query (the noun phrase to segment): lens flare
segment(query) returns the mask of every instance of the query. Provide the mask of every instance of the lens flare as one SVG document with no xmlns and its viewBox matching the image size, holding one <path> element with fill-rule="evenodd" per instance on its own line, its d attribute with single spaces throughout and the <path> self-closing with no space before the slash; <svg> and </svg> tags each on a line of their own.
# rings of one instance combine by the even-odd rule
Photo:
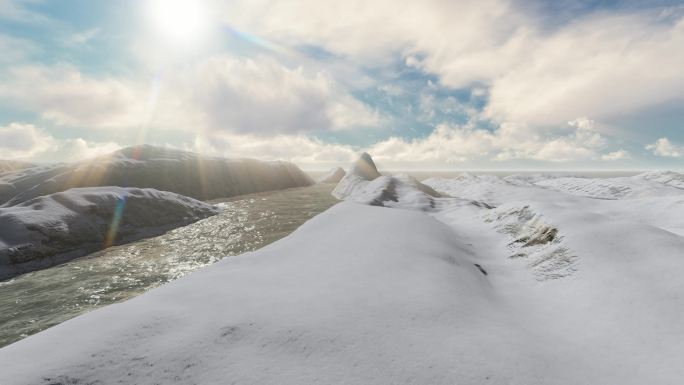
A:
<svg viewBox="0 0 684 385">
<path fill-rule="evenodd" d="M 125 208 L 126 202 L 125 196 L 121 196 L 118 200 L 115 207 L 112 219 L 110 225 L 106 234 L 105 241 L 103 247 L 107 248 L 113 245 L 120 225 L 122 216 Z"/>
</svg>

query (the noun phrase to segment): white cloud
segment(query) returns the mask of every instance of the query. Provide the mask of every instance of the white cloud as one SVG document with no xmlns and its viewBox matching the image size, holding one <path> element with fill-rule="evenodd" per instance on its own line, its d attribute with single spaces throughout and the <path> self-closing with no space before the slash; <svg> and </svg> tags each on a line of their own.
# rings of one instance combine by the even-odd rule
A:
<svg viewBox="0 0 684 385">
<path fill-rule="evenodd" d="M 504 123 L 499 129 L 492 131 L 475 128 L 472 124 L 461 126 L 440 125 L 428 136 L 420 139 L 408 140 L 394 137 L 377 143 L 366 149 L 381 162 L 451 163 L 468 162 L 478 160 L 500 162 L 515 160 L 534 160 L 558 162 L 584 161 L 602 159 L 624 155 L 620 151 L 609 154 L 602 154 L 603 149 L 608 146 L 607 140 L 595 130 L 593 121 L 585 118 L 580 118 L 568 123 L 568 133 L 551 137 L 545 136 L 540 131 L 510 123 Z"/>
<path fill-rule="evenodd" d="M 23 159 L 32 157 L 36 154 L 47 149 L 52 144 L 53 138 L 41 129 L 31 124 L 15 123 L 11 123 L 6 126 L 0 126 L 0 152 L 3 159 Z"/>
<path fill-rule="evenodd" d="M 602 120 L 628 111 L 632 112 L 655 105 L 684 98 L 684 24 L 682 12 L 643 9 L 582 15 L 565 24 L 551 27 L 545 24 L 544 16 L 531 13 L 518 2 L 503 0 L 454 1 L 431 0 L 411 2 L 349 0 L 343 2 L 304 0 L 284 3 L 273 0 L 233 1 L 223 5 L 228 22 L 248 32 L 294 45 L 307 44 L 317 45 L 362 65 L 382 67 L 401 57 L 409 65 L 438 76 L 441 84 L 457 88 L 483 84 L 489 89 L 486 116 L 500 122 L 510 121 L 533 125 L 559 125 L 577 116 L 591 116 Z"/>
<path fill-rule="evenodd" d="M 0 63 L 4 64 L 7 63 L 12 63 L 25 61 L 31 55 L 37 52 L 39 50 L 32 41 L 3 34 L 0 34 L 0 52 L 3 52 L 0 56 Z"/>
<path fill-rule="evenodd" d="M 207 61 L 198 68 L 199 77 L 188 79 L 195 82 L 196 91 L 193 96 L 196 101 L 198 112 L 204 116 L 209 129 L 246 133 L 299 133 L 309 131 L 337 130 L 361 126 L 376 126 L 380 121 L 378 114 L 370 110 L 363 104 L 345 92 L 331 79 L 323 73 L 308 74 L 301 68 L 289 69 L 271 60 L 240 60 L 227 57 L 219 57 Z"/>
<path fill-rule="evenodd" d="M 327 143 L 304 135 L 278 135 L 267 137 L 244 134 L 218 133 L 208 136 L 197 136 L 194 145 L 187 149 L 205 154 L 229 157 L 243 157 L 267 160 L 286 160 L 305 166 L 344 165 L 354 160 L 359 150 L 351 146 Z"/>
<path fill-rule="evenodd" d="M 684 51 L 676 47 L 684 47 L 684 19 L 668 22 L 659 20 L 657 16 L 649 13 L 610 16 L 602 15 L 580 20 L 548 36 L 535 36 L 526 41 L 523 48 L 526 54 L 515 58 L 511 66 L 491 79 L 490 98 L 486 110 L 486 115 L 497 120 L 507 119 L 540 125 L 557 123 L 579 115 L 590 115 L 600 119 L 604 119 L 675 100 L 684 99 Z"/>
<path fill-rule="evenodd" d="M 207 59 L 194 66 L 166 74 L 157 83 L 121 78 L 87 76 L 72 66 L 60 65 L 55 67 L 37 66 L 13 67 L 0 85 L 0 99 L 18 109 L 36 112 L 44 119 L 58 125 L 98 129 L 122 129 L 135 130 L 142 126 L 183 130 L 212 130 L 259 134 L 294 133 L 317 130 L 339 130 L 361 126 L 375 126 L 381 122 L 381 117 L 349 94 L 323 73 L 307 74 L 302 68 L 290 69 L 268 59 L 244 60 L 221 56 Z"/>
<path fill-rule="evenodd" d="M 6 126 L 0 126 L 0 152 L 2 159 L 17 159 L 37 161 L 75 161 L 89 158 L 116 150 L 121 146 L 111 142 L 99 143 L 87 141 L 81 138 L 67 139 L 63 140 L 55 138 L 43 129 L 31 124 L 13 122 Z"/>
<path fill-rule="evenodd" d="M 73 139 L 64 139 L 62 140 L 54 139 L 51 146 L 33 156 L 31 160 L 46 162 L 70 162 L 83 160 L 110 153 L 123 147 L 115 142 L 98 142 L 88 141 L 81 138 L 75 138 Z"/>
<path fill-rule="evenodd" d="M 668 138 L 663 137 L 658 139 L 655 143 L 647 145 L 645 148 L 648 150 L 652 151 L 653 154 L 658 156 L 678 158 L 684 156 L 684 146 L 672 143 Z"/>
<path fill-rule="evenodd" d="M 72 34 L 64 39 L 64 44 L 74 47 L 85 46 L 87 45 L 101 33 L 100 28 L 92 28 Z"/>
<path fill-rule="evenodd" d="M 40 13 L 30 10 L 26 5 L 39 2 L 41 0 L 0 0 L 0 19 L 10 20 L 15 22 L 32 23 L 45 23 L 50 21 L 50 19 Z"/>
<path fill-rule="evenodd" d="M 620 150 L 612 152 L 603 155 L 602 154 L 601 159 L 607 161 L 615 161 L 628 159 L 632 156 L 625 150 Z"/>
<path fill-rule="evenodd" d="M 133 82 L 110 78 L 96 78 L 85 75 L 72 66 L 59 65 L 54 67 L 38 66 L 25 66 L 11 68 L 0 86 L 0 100 L 18 109 L 36 112 L 44 119 L 59 125 L 93 128 L 106 128 L 137 127 L 144 121 L 147 98 L 146 90 Z"/>
</svg>

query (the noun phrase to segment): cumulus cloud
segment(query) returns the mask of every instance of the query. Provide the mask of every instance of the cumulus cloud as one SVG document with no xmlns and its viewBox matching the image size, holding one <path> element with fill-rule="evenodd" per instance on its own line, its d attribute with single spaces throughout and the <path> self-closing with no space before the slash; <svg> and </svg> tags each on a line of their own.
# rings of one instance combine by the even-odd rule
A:
<svg viewBox="0 0 684 385">
<path fill-rule="evenodd" d="M 627 155 L 623 150 L 607 154 L 601 153 L 607 146 L 607 140 L 596 131 L 593 121 L 586 118 L 580 118 L 569 122 L 566 129 L 567 133 L 551 137 L 547 136 L 541 131 L 510 123 L 503 123 L 499 129 L 492 131 L 475 128 L 472 124 L 461 126 L 455 126 L 444 124 L 438 125 L 432 133 L 424 138 L 409 140 L 395 137 L 376 143 L 367 150 L 381 161 L 391 162 L 455 163 L 482 160 L 500 162 L 515 160 L 535 160 L 555 162 L 564 162 L 608 159 Z"/>
<path fill-rule="evenodd" d="M 52 67 L 32 65 L 11 68 L 0 86 L 0 100 L 18 109 L 36 112 L 44 119 L 59 125 L 94 128 L 108 128 L 135 127 L 140 125 L 145 114 L 147 98 L 146 90 L 133 82 L 112 78 L 96 78 L 85 75 L 72 66 L 60 65 Z"/>
<path fill-rule="evenodd" d="M 207 125 L 210 129 L 246 133 L 299 133 L 307 131 L 337 130 L 362 126 L 376 126 L 380 121 L 379 115 L 345 92 L 330 78 L 323 73 L 306 74 L 302 68 L 289 69 L 271 60 L 240 60 L 227 57 L 220 57 L 205 61 L 198 70 L 199 78 L 192 78 L 196 91 L 193 96 L 197 108 L 207 121 Z"/>
<path fill-rule="evenodd" d="M 305 44 L 314 45 L 367 66 L 384 66 L 400 57 L 409 65 L 438 76 L 440 84 L 455 88 L 484 85 L 489 89 L 486 116 L 498 122 L 510 121 L 535 125 L 561 124 L 579 115 L 602 119 L 684 97 L 684 25 L 684 17 L 679 9 L 640 9 L 607 13 L 588 13 L 556 26 L 546 25 L 543 17 L 522 8 L 521 3 L 504 0 L 453 1 L 431 0 L 398 4 L 389 0 L 336 2 L 316 0 L 301 0 L 285 3 L 272 0 L 233 1 L 225 5 L 227 21 L 247 31 L 294 45 Z M 308 10 L 303 17 L 301 9 Z"/>
<path fill-rule="evenodd" d="M 6 126 L 0 126 L 0 152 L 5 159 L 23 159 L 32 157 L 36 154 L 44 151 L 52 145 L 53 138 L 41 129 L 31 124 L 16 123 L 12 123 Z"/>
<path fill-rule="evenodd" d="M 628 159 L 632 156 L 625 150 L 619 150 L 617 151 L 611 152 L 607 154 L 602 155 L 601 158 L 602 160 L 611 161 L 615 161 Z"/>
<path fill-rule="evenodd" d="M 87 141 L 81 138 L 77 138 L 60 140 L 54 137 L 41 128 L 31 124 L 14 122 L 6 126 L 0 126 L 0 153 L 3 159 L 17 159 L 48 162 L 57 161 L 76 161 L 108 153 L 121 147 L 115 143 L 109 142 L 100 143 Z"/>
<path fill-rule="evenodd" d="M 298 133 L 309 131 L 341 130 L 353 127 L 378 125 L 381 120 L 379 114 L 354 98 L 323 73 L 307 74 L 302 68 L 290 69 L 268 59 L 256 60 L 222 57 L 209 58 L 190 68 L 170 73 L 155 81 L 88 76 L 71 66 L 24 66 L 12 68 L 0 88 L 0 99 L 16 108 L 37 112 L 43 119 L 59 125 L 100 129 L 136 129 L 144 125 L 157 128 L 187 130 L 213 130 L 259 134 L 286 133 Z"/>
<path fill-rule="evenodd" d="M 659 138 L 655 143 L 649 144 L 644 148 L 651 151 L 655 155 L 663 157 L 667 157 L 678 158 L 684 156 L 684 146 L 679 145 L 671 142 L 668 138 L 662 137 L 664 138 Z"/>
<path fill-rule="evenodd" d="M 303 135 L 278 135 L 267 137 L 245 134 L 215 133 L 210 136 L 197 136 L 193 146 L 189 149 L 200 153 L 228 157 L 243 157 L 270 160 L 287 160 L 302 165 L 323 165 L 327 164 L 336 165 L 348 163 L 355 159 L 359 149 L 351 146 L 324 142 L 320 140 Z"/>
</svg>

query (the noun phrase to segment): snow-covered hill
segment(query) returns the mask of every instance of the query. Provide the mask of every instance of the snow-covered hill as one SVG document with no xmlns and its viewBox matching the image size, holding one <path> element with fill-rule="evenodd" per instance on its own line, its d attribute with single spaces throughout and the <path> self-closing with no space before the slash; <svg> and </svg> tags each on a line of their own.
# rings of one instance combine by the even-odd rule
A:
<svg viewBox="0 0 684 385">
<path fill-rule="evenodd" d="M 26 169 L 16 173 L 5 174 L 0 177 L 0 203 L 10 207 L 33 198 L 78 187 L 116 186 L 127 187 L 153 188 L 158 190 L 174 192 L 191 197 L 204 200 L 279 189 L 311 185 L 313 182 L 309 176 L 292 163 L 278 161 L 268 162 L 251 159 L 231 159 L 208 157 L 193 153 L 166 148 L 143 145 L 122 149 L 108 155 L 73 164 Z"/>
<path fill-rule="evenodd" d="M 425 182 L 449 197 L 431 196 L 421 185 L 373 174 L 374 166 L 341 181 L 336 191 L 348 200 L 315 217 L 286 238 L 257 251 L 224 260 L 129 301 L 89 313 L 0 349 L 0 384 L 224 383 L 257 384 L 440 384 L 609 385 L 678 384 L 684 376 L 684 322 L 684 280 L 684 233 L 678 219 L 684 217 L 684 195 L 655 195 L 642 198 L 610 200 L 573 195 L 527 182 L 470 177 Z M 435 207 L 415 211 L 422 196 L 429 196 Z M 401 182 L 401 188 L 388 189 L 389 181 Z M 664 182 L 656 177 L 654 190 Z"/>
<path fill-rule="evenodd" d="M 406 174 L 402 174 L 391 176 L 382 176 L 378 171 L 375 164 L 369 154 L 363 153 L 359 159 L 350 167 L 350 171 L 341 179 L 331 194 L 337 198 L 375 206 L 398 207 L 422 210 L 429 210 L 435 208 L 434 198 L 440 195 L 431 188 L 421 183 L 411 176 Z"/>
<path fill-rule="evenodd" d="M 11 160 L 0 160 L 0 174 L 4 173 L 23 169 L 28 168 L 36 166 L 30 162 Z"/>
<path fill-rule="evenodd" d="M 86 254 L 107 245 L 133 239 L 160 234 L 167 230 L 190 223 L 218 213 L 214 206 L 178 194 L 150 189 L 110 187 L 77 188 L 36 198 L 15 206 L 0 208 L 0 280 L 25 272 L 51 266 Z"/>
<path fill-rule="evenodd" d="M 537 181 L 535 185 L 571 194 L 601 199 L 613 199 L 644 198 L 658 196 L 679 195 L 684 192 L 684 174 L 673 172 L 650 172 L 630 177 L 606 178 L 556 178 Z"/>
</svg>

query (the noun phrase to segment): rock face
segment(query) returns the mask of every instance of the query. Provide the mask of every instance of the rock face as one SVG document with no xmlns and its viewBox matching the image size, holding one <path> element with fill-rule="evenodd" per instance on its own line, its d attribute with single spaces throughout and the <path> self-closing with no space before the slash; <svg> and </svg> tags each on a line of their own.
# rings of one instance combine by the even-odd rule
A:
<svg viewBox="0 0 684 385">
<path fill-rule="evenodd" d="M 203 156 L 194 153 L 171 149 L 144 145 L 122 149 L 111 154 L 80 163 L 27 169 L 21 172 L 7 174 L 0 177 L 0 203 L 10 207 L 36 197 L 80 187 L 114 186 L 148 188 L 173 192 L 203 200 L 227 197 L 250 193 L 310 185 L 314 183 L 312 179 L 294 164 L 280 161 L 269 162 L 250 159 L 229 159 Z"/>
<path fill-rule="evenodd" d="M 391 176 L 382 176 L 378 171 L 374 162 L 369 154 L 363 153 L 360 157 L 350 168 L 350 172 L 343 177 L 333 191 L 332 195 L 339 199 L 377 206 L 407 208 L 421 210 L 429 210 L 435 208 L 435 202 L 433 198 L 441 196 L 430 187 L 423 184 L 410 175 L 402 174 Z"/>
<path fill-rule="evenodd" d="M 346 174 L 346 173 L 341 167 L 337 167 L 332 169 L 327 173 L 320 178 L 318 180 L 319 183 L 338 183 Z"/>
<path fill-rule="evenodd" d="M 369 154 L 364 152 L 356 162 L 351 166 L 349 174 L 357 175 L 358 176 L 369 181 L 381 176 L 373 160 Z"/>
<path fill-rule="evenodd" d="M 170 229 L 188 224 L 217 213 L 217 209 L 212 205 L 174 193 L 149 189 L 110 187 L 77 188 L 32 199 L 16 206 L 0 208 L 0 279 L 6 279 L 15 275 L 61 263 L 99 249 L 108 245 L 160 234 Z"/>
</svg>

